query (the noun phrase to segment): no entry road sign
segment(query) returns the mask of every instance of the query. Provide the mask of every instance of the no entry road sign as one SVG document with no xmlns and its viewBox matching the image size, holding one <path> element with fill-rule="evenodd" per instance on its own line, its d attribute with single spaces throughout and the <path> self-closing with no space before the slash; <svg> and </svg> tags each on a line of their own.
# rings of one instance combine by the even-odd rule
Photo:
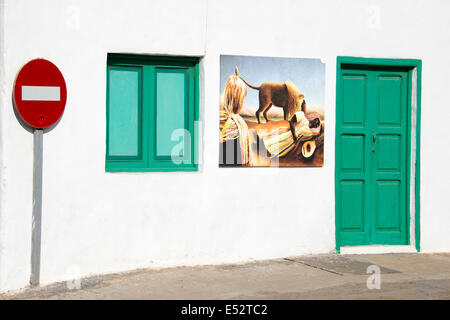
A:
<svg viewBox="0 0 450 320">
<path fill-rule="evenodd" d="M 67 91 L 65 81 L 61 72 L 54 64 L 47 60 L 43 59 L 36 59 L 30 61 L 22 67 L 16 78 L 14 86 L 14 100 L 16 108 L 21 118 L 30 126 L 36 128 L 46 128 L 56 123 L 64 112 L 67 96 Z"/>
<path fill-rule="evenodd" d="M 34 127 L 33 172 L 33 191 L 32 214 L 31 268 L 30 285 L 38 285 L 40 281 L 41 237 L 42 193 L 43 129 L 54 125 L 60 118 L 64 112 L 67 96 L 67 90 L 64 78 L 61 72 L 54 64 L 47 60 L 43 59 L 36 59 L 30 61 L 22 67 L 17 76 L 15 81 L 13 95 L 15 107 L 20 116 L 29 126 Z"/>
</svg>

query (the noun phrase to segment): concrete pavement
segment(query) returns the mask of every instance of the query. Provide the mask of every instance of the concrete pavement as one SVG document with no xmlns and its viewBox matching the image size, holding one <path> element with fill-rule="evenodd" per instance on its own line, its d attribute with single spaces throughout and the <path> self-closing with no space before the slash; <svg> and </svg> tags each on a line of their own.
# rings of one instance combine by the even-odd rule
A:
<svg viewBox="0 0 450 320">
<path fill-rule="evenodd" d="M 154 270 L 148 269 L 116 274 L 92 277 L 55 284 L 39 288 L 30 288 L 0 295 L 0 299 L 450 299 L 450 254 L 392 254 L 370 255 L 320 255 L 296 257 L 238 264 L 173 268 Z M 81 289 L 72 289 L 79 283 Z M 379 277 L 372 272 L 381 271 Z M 375 289 L 368 290 L 368 277 L 370 286 Z M 380 288 L 376 289 L 378 283 Z"/>
</svg>

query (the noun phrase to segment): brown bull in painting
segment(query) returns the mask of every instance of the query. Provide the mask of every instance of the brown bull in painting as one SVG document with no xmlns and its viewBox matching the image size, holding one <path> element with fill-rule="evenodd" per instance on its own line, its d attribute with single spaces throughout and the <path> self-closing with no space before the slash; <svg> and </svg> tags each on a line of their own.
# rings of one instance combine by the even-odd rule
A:
<svg viewBox="0 0 450 320">
<path fill-rule="evenodd" d="M 235 73 L 251 88 L 259 91 L 259 107 L 255 114 L 259 124 L 261 111 L 266 121 L 269 121 L 267 115 L 270 108 L 274 106 L 282 108 L 284 113 L 284 120 L 290 120 L 296 112 L 301 111 L 305 112 L 306 106 L 304 96 L 292 82 L 288 80 L 283 83 L 273 83 L 269 82 L 263 83 L 259 86 L 255 86 L 250 84 L 244 79 L 239 74 L 237 66 L 236 65 Z"/>
</svg>

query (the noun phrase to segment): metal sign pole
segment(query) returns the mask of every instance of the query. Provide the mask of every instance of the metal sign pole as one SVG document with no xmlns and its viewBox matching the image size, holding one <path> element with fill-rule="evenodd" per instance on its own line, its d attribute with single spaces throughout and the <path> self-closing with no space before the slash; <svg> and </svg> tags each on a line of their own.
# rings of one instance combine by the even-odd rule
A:
<svg viewBox="0 0 450 320">
<path fill-rule="evenodd" d="M 33 155 L 34 153 L 33 170 L 33 195 L 32 218 L 32 234 L 31 257 L 31 272 L 30 283 L 33 287 L 39 285 L 40 281 L 40 269 L 41 247 L 41 229 L 42 207 L 42 182 L 43 160 L 43 129 L 34 129 L 34 148 Z"/>
</svg>

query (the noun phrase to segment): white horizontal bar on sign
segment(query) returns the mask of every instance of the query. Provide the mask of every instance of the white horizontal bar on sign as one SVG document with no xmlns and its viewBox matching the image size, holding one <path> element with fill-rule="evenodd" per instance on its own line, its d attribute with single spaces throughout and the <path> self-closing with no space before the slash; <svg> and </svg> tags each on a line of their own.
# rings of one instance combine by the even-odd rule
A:
<svg viewBox="0 0 450 320">
<path fill-rule="evenodd" d="M 22 86 L 22 100 L 25 101 L 60 101 L 60 86 Z"/>
</svg>

